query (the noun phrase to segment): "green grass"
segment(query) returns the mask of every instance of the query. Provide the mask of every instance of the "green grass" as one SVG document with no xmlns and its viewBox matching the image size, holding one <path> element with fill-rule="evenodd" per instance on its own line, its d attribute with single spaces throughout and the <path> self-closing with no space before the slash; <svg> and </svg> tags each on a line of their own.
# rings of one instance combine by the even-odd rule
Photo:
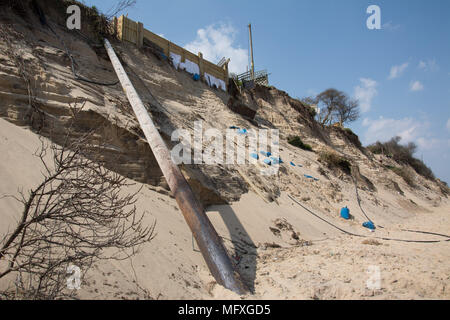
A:
<svg viewBox="0 0 450 320">
<path fill-rule="evenodd" d="M 288 138 L 288 143 L 292 145 L 293 146 L 297 147 L 304 150 L 313 152 L 313 148 L 309 145 L 308 144 L 304 144 L 300 137 L 296 136 L 294 137 L 292 137 Z"/>
<path fill-rule="evenodd" d="M 343 130 L 350 134 L 354 134 L 354 132 L 349 128 L 344 128 Z"/>
</svg>

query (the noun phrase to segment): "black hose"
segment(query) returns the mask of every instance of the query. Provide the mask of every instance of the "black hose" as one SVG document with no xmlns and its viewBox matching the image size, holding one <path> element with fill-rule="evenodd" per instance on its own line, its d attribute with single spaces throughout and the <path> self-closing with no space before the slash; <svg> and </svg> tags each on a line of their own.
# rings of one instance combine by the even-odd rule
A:
<svg viewBox="0 0 450 320">
<path fill-rule="evenodd" d="M 333 227 L 342 232 L 346 234 L 358 237 L 365 238 L 371 238 L 389 241 L 405 242 L 410 243 L 431 243 L 450 242 L 450 236 L 429 232 L 420 231 L 406 230 L 401 230 L 404 231 L 409 232 L 429 234 L 447 238 L 447 240 L 411 240 L 401 239 L 382 237 L 370 237 L 353 233 L 345 230 L 337 226 L 323 218 L 318 215 L 303 205 L 297 200 L 288 194 L 288 197 L 293 201 L 311 214 Z"/>
<path fill-rule="evenodd" d="M 370 222 L 375 225 L 375 224 L 368 216 L 362 207 L 361 202 L 360 196 L 359 195 L 357 182 L 355 177 L 352 174 L 352 179 L 354 183 L 355 187 L 356 197 L 358 205 L 360 209 L 363 214 L 367 219 Z"/>
<path fill-rule="evenodd" d="M 166 107 L 162 105 L 149 88 L 144 81 L 134 70 L 128 63 L 124 63 L 126 68 L 133 74 L 135 78 L 137 78 L 142 85 L 146 90 L 147 92 L 153 99 L 160 108 L 164 110 L 169 114 L 172 114 Z M 116 52 L 119 58 L 125 62 L 123 57 L 121 55 Z"/>
<path fill-rule="evenodd" d="M 367 215 L 361 205 L 361 201 L 358 190 L 356 178 L 352 177 L 355 185 L 356 195 L 357 201 L 360 209 L 366 218 L 375 225 L 375 224 Z M 401 231 L 406 232 L 414 233 L 418 233 L 432 235 L 443 237 L 450 238 L 450 236 L 448 235 L 441 234 L 437 233 L 423 231 L 411 230 L 405 229 L 401 229 Z"/>
<path fill-rule="evenodd" d="M 71 68 L 74 78 L 80 81 L 102 86 L 114 86 L 118 84 L 119 80 L 112 82 L 101 82 L 88 79 L 81 76 L 77 74 L 75 67 L 76 62 L 75 59 L 63 40 L 55 31 L 48 22 L 42 9 L 35 0 L 34 0 L 33 5 L 36 11 L 39 16 L 41 24 L 47 27 L 55 36 L 63 46 L 65 51 L 71 62 Z M 88 37 L 82 35 L 86 38 Z"/>
<path fill-rule="evenodd" d="M 401 231 L 406 232 L 415 233 L 419 233 L 424 234 L 433 235 L 437 236 L 450 238 L 450 236 L 448 235 L 441 234 L 432 232 L 420 231 L 404 229 L 401 229 Z"/>
</svg>

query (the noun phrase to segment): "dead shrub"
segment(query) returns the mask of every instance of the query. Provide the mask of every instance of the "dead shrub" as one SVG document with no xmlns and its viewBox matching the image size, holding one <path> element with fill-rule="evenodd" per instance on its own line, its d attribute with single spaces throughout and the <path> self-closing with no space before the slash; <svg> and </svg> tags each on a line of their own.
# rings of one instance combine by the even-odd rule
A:
<svg viewBox="0 0 450 320">
<path fill-rule="evenodd" d="M 351 173 L 351 165 L 350 161 L 335 152 L 326 151 L 322 151 L 319 155 L 319 157 L 318 161 L 323 164 L 325 164 L 328 168 L 333 169 L 337 168 L 343 171 L 344 173 L 349 174 Z"/>
<path fill-rule="evenodd" d="M 415 187 L 414 176 L 412 172 L 406 167 L 390 167 L 391 170 L 399 176 L 403 178 L 403 179 L 409 186 L 414 187 Z"/>
</svg>

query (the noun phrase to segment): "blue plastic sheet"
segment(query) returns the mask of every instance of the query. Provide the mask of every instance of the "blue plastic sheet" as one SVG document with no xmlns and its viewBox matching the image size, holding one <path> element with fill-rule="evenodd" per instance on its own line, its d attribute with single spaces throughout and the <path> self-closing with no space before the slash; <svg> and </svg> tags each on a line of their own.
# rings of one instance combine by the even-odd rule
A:
<svg viewBox="0 0 450 320">
<path fill-rule="evenodd" d="M 364 222 L 363 225 L 363 227 L 367 228 L 371 230 L 375 230 L 376 228 L 373 222 L 371 221 L 367 221 L 369 222 Z"/>
<path fill-rule="evenodd" d="M 257 160 L 259 160 L 259 155 L 255 153 L 251 153 L 250 156 L 251 157 Z"/>
<path fill-rule="evenodd" d="M 346 220 L 350 219 L 350 210 L 346 207 L 344 208 L 342 208 L 340 212 L 341 218 L 346 219 Z"/>
<path fill-rule="evenodd" d="M 320 180 L 309 175 L 307 175 L 305 174 L 304 176 L 309 179 L 311 179 L 315 181 L 319 181 Z"/>
<path fill-rule="evenodd" d="M 270 157 L 271 161 L 272 159 L 272 164 L 282 164 L 283 162 L 281 158 L 280 157 L 276 158 L 278 157 Z"/>
</svg>

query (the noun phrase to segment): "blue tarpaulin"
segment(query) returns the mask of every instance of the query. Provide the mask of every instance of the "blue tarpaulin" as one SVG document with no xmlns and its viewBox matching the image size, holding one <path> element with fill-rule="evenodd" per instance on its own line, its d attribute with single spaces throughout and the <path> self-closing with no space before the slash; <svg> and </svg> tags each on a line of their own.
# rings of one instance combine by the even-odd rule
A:
<svg viewBox="0 0 450 320">
<path fill-rule="evenodd" d="M 369 222 L 364 222 L 363 225 L 363 227 L 367 228 L 371 230 L 375 230 L 376 228 L 373 222 L 371 221 L 367 221 Z"/>
<path fill-rule="evenodd" d="M 265 158 L 263 162 L 268 165 L 270 165 L 268 166 L 272 165 L 272 161 L 268 158 L 266 158 L 266 160 Z"/>
<path fill-rule="evenodd" d="M 282 164 L 283 162 L 281 158 L 280 157 L 276 158 L 278 157 L 270 157 L 270 160 L 271 158 L 273 164 Z"/>
<path fill-rule="evenodd" d="M 251 157 L 257 160 L 259 160 L 259 155 L 255 153 L 251 153 L 250 156 Z"/>
<path fill-rule="evenodd" d="M 342 208 L 340 212 L 341 218 L 346 219 L 346 220 L 350 219 L 350 210 L 346 207 L 344 208 Z"/>
<path fill-rule="evenodd" d="M 304 176 L 309 179 L 313 179 L 314 181 L 318 181 L 320 180 L 309 175 L 307 175 L 305 174 Z"/>
<path fill-rule="evenodd" d="M 267 157 L 270 157 L 272 154 L 269 152 L 264 151 L 260 151 L 261 154 Z"/>
</svg>

